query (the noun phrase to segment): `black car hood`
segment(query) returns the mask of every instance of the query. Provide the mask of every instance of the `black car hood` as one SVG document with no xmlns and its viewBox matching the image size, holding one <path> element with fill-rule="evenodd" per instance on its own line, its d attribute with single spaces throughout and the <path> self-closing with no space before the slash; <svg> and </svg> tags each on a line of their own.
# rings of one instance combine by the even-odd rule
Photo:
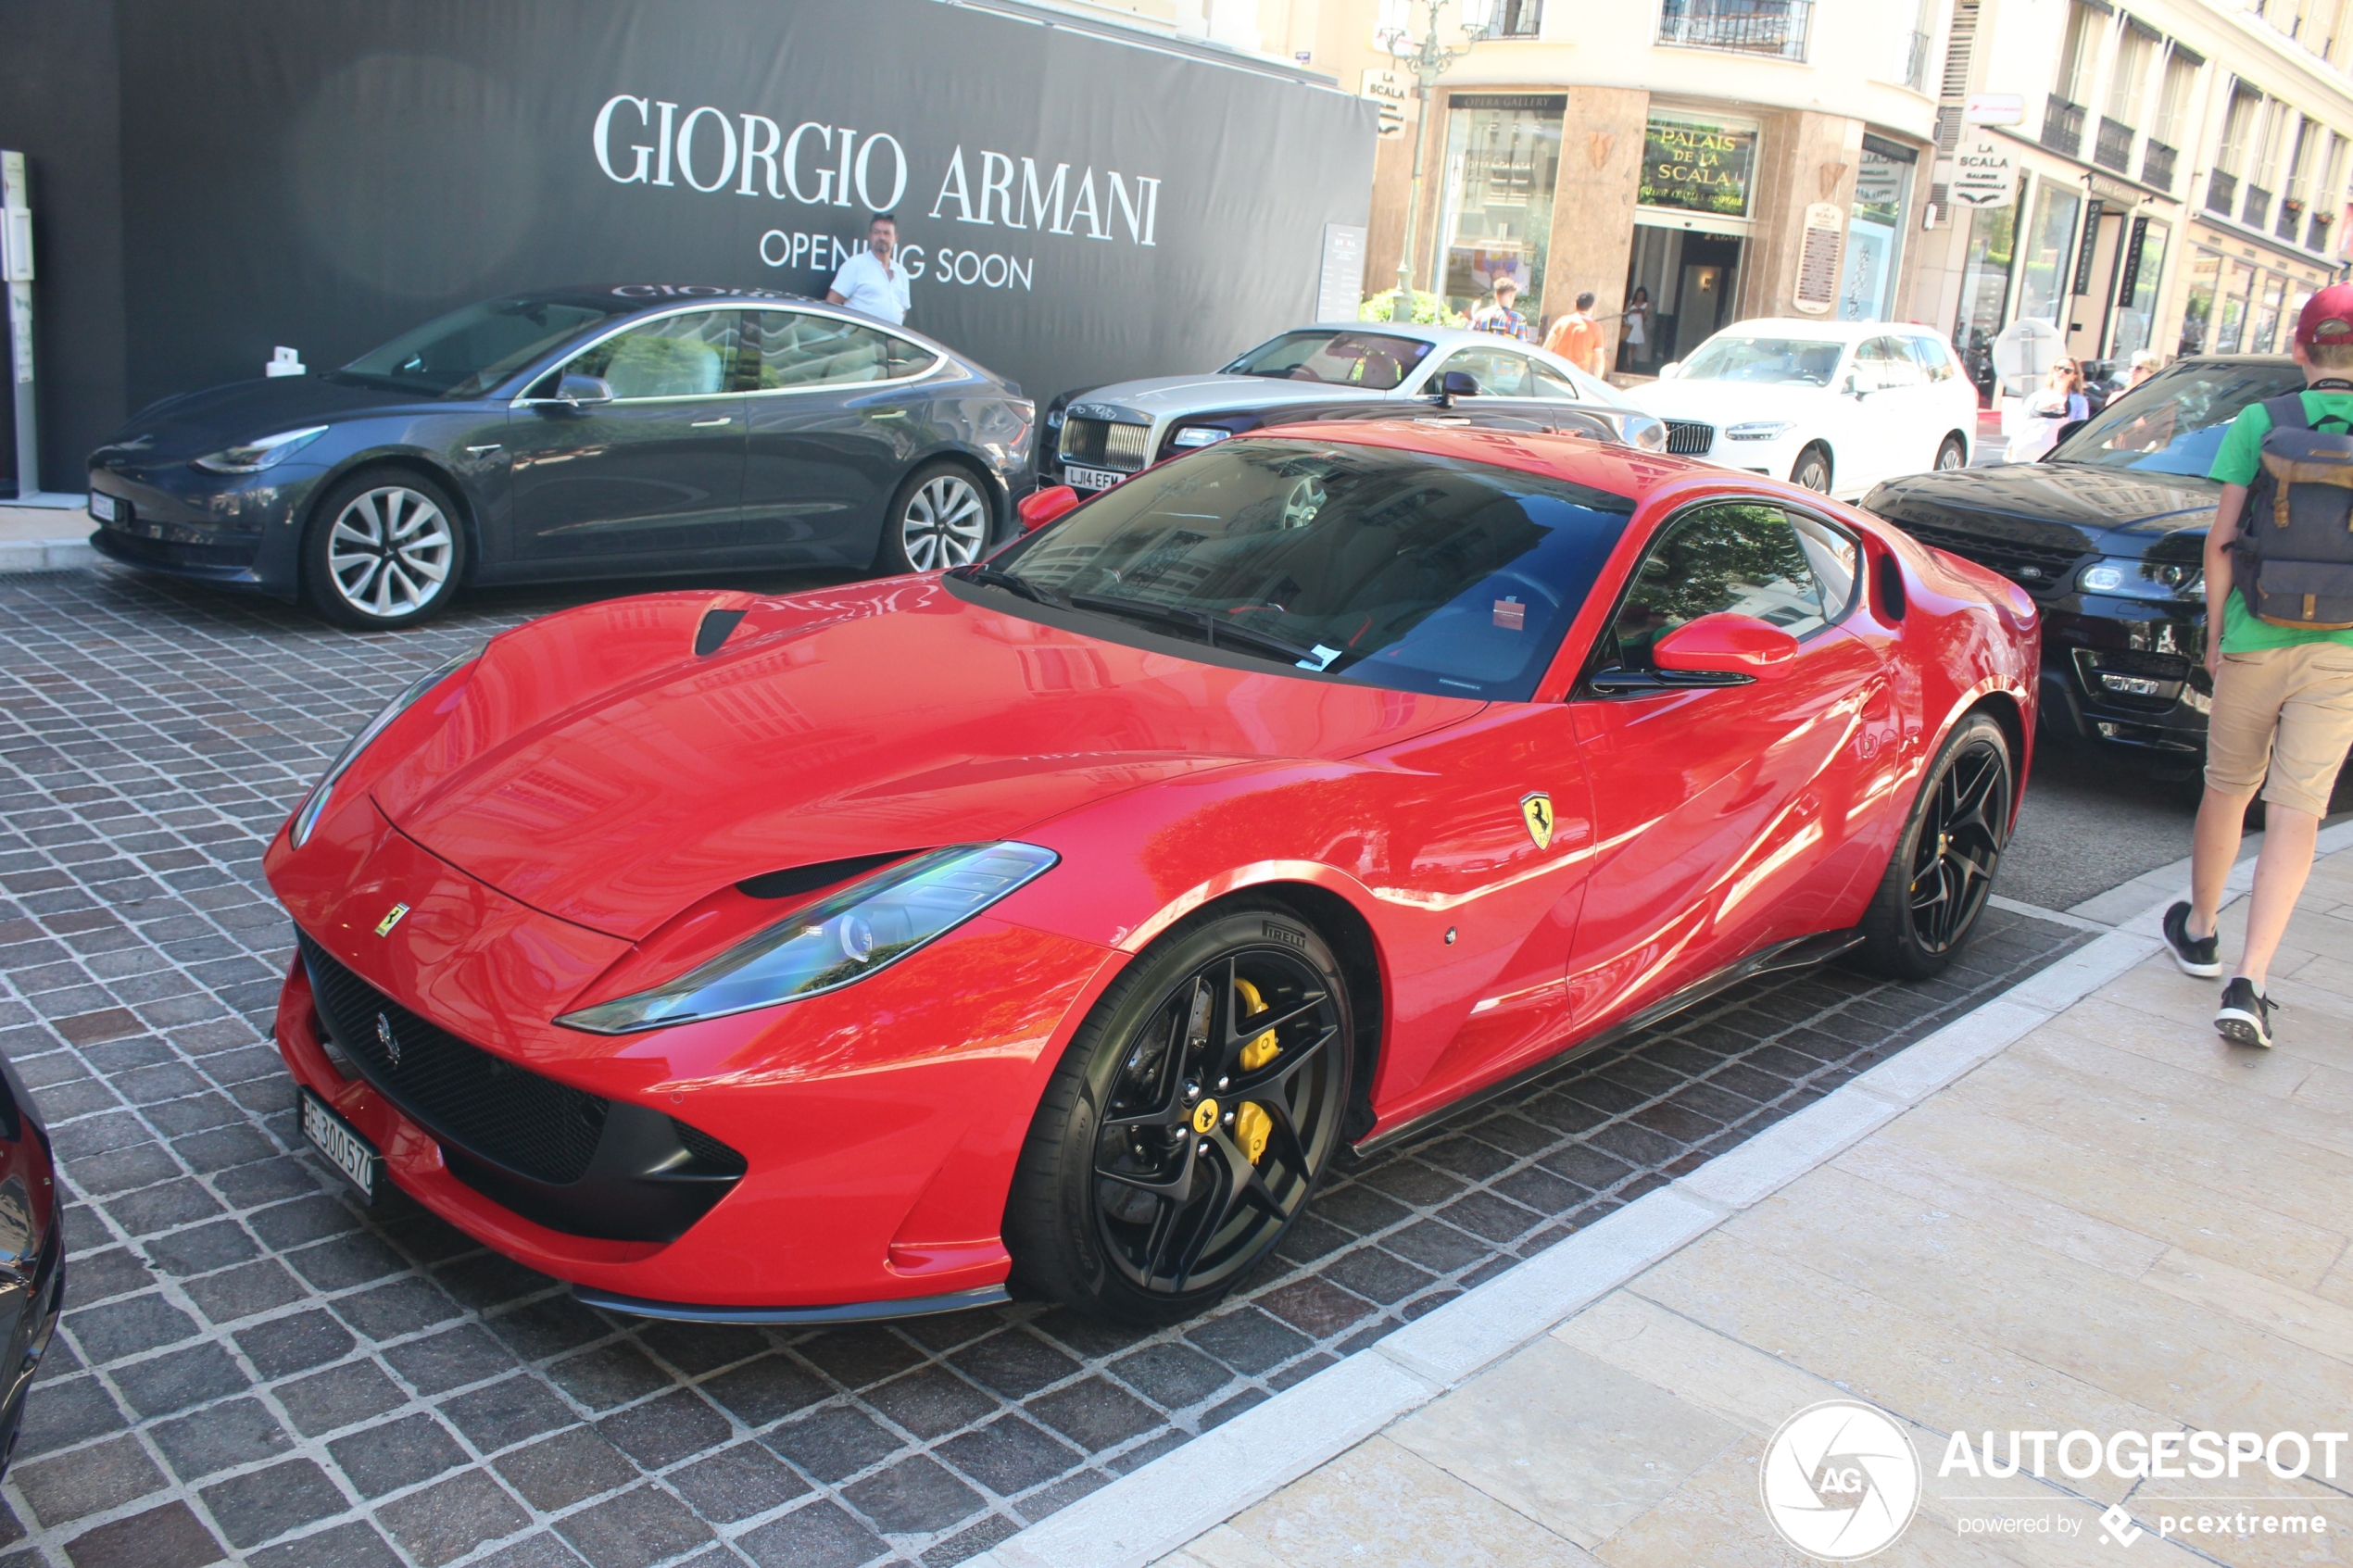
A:
<svg viewBox="0 0 2353 1568">
<path fill-rule="evenodd" d="M 137 461 L 199 457 L 223 446 L 308 424 L 327 423 L 350 415 L 413 406 L 444 412 L 451 406 L 403 393 L 306 375 L 243 381 L 163 399 L 135 414 L 96 457 L 103 462 L 113 448 L 128 448 L 124 456 Z"/>
<path fill-rule="evenodd" d="M 1867 497 L 1866 507 L 1899 524 L 1984 532 L 1994 536 L 2134 554 L 2153 541 L 2187 529 L 2203 532 L 2220 496 L 2221 485 L 2204 477 L 2113 469 L 2077 463 L 2032 463 L 1930 472 L 1886 482 Z"/>
</svg>

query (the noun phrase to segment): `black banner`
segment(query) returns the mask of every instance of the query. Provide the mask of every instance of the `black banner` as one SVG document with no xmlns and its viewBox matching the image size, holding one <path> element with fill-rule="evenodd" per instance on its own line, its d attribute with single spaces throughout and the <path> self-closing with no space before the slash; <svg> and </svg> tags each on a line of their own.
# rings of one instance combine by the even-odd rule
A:
<svg viewBox="0 0 2353 1568">
<path fill-rule="evenodd" d="M 909 322 L 1021 382 L 1033 395 L 1135 375 L 1202 370 L 1314 311 L 1323 225 L 1366 221 L 1375 137 L 1371 104 L 1285 77 L 930 0 L 121 0 L 122 189 L 131 404 L 259 371 L 277 345 L 326 370 L 436 313 L 486 295 L 561 283 L 710 284 L 822 295 L 876 211 L 896 210 L 914 301 Z"/>
</svg>

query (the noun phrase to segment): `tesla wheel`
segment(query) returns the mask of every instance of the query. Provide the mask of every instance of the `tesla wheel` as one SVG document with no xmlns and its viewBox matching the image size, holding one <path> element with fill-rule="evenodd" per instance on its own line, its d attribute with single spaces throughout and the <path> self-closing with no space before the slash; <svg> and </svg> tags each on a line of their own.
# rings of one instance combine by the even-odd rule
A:
<svg viewBox="0 0 2353 1568">
<path fill-rule="evenodd" d="M 1090 1010 L 1047 1089 L 1026 1142 L 1004 1226 L 1017 1277 L 1027 1286 L 1094 1317 L 1133 1323 L 1165 1323 L 1197 1313 L 1252 1273 L 1302 1210 L 1340 1147 L 1349 1091 L 1352 1016 L 1338 959 L 1315 930 L 1280 908 L 1213 910 L 1170 931 L 1136 960 Z"/>
<path fill-rule="evenodd" d="M 1927 979 L 1942 972 L 1968 941 L 1986 904 L 2007 835 L 2014 776 L 2011 748 L 1998 722 L 1981 712 L 1962 721 L 1928 775 L 1861 927 L 1865 939 L 1858 955 L 1867 967 L 1899 979 Z"/>
<path fill-rule="evenodd" d="M 1938 470 L 1960 470 L 1967 465 L 1967 453 L 1962 438 L 1957 435 L 1950 435 L 1941 444 L 1933 467 Z"/>
<path fill-rule="evenodd" d="M 1798 458 L 1792 470 L 1791 482 L 1805 488 L 1825 494 L 1830 490 L 1831 475 L 1831 462 L 1827 454 L 1818 446 L 1808 446 Z"/>
<path fill-rule="evenodd" d="M 878 563 L 886 574 L 939 571 L 966 565 L 978 558 L 988 544 L 992 511 L 988 496 L 970 470 L 953 463 L 940 462 L 921 467 L 902 486 L 891 506 L 881 542 Z"/>
<path fill-rule="evenodd" d="M 318 506 L 303 544 L 302 575 L 306 595 L 318 611 L 337 623 L 356 628 L 390 629 L 417 623 L 443 610 L 455 596 L 463 558 L 463 543 L 455 506 L 438 484 L 406 471 L 359 475 L 338 486 Z"/>
</svg>

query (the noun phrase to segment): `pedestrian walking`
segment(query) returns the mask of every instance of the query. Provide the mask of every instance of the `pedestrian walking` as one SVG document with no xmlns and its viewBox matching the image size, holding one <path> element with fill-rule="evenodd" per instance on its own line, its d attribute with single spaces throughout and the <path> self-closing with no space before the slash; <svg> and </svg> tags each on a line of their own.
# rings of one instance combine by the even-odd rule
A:
<svg viewBox="0 0 2353 1568">
<path fill-rule="evenodd" d="M 2055 445 L 2065 423 L 2088 418 L 2092 410 L 2084 391 L 2081 367 L 2070 358 L 2061 357 L 2050 366 L 2044 387 L 2010 406 L 2004 413 L 2003 428 L 2009 440 L 2005 456 L 2008 463 L 2038 462 Z"/>
<path fill-rule="evenodd" d="M 1643 373 L 1651 360 L 1654 307 L 1646 286 L 1637 286 L 1622 316 L 1623 325 L 1617 367 L 1622 372 Z"/>
<path fill-rule="evenodd" d="M 1474 312 L 1470 323 L 1471 330 L 1533 342 L 1533 335 L 1527 316 L 1516 308 L 1517 283 L 1512 277 L 1506 275 L 1496 279 L 1492 300 Z"/>
<path fill-rule="evenodd" d="M 848 307 L 895 324 L 901 324 L 911 306 L 911 293 L 906 270 L 896 262 L 896 214 L 882 213 L 870 220 L 865 248 L 854 256 L 837 271 L 825 297 L 830 303 Z"/>
<path fill-rule="evenodd" d="M 1590 290 L 1577 295 L 1573 310 L 1554 321 L 1543 346 L 1599 378 L 1604 374 L 1604 332 L 1591 313 L 1597 298 Z"/>
<path fill-rule="evenodd" d="M 2138 386 L 2157 373 L 2163 364 L 2163 357 L 2155 350 L 2142 349 L 2132 356 L 2124 390 L 2129 391 Z"/>
<path fill-rule="evenodd" d="M 2208 671 L 2213 679 L 2205 789 L 2195 828 L 2191 898 L 2170 907 L 2161 924 L 2175 960 L 2185 972 L 2208 978 L 2221 975 L 2217 922 L 2226 880 L 2237 857 L 2247 803 L 2259 785 L 2266 806 L 2265 839 L 2256 865 L 2243 950 L 2215 1014 L 2216 1030 L 2234 1043 L 2269 1047 L 2273 1039 L 2267 974 L 2313 862 L 2317 832 L 2353 736 L 2353 464 L 2336 435 L 2353 428 L 2353 284 L 2338 283 L 2316 292 L 2299 315 L 2291 353 L 2306 377 L 2306 389 L 2243 409 L 2231 426 L 2208 471 L 2224 487 L 2204 551 Z"/>
</svg>

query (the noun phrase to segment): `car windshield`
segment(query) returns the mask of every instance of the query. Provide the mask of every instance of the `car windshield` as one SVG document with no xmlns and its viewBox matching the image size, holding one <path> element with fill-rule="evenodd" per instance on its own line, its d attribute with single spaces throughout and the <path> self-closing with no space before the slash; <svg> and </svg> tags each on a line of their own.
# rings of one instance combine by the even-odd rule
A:
<svg viewBox="0 0 2353 1568">
<path fill-rule="evenodd" d="M 1827 387 L 1835 371 L 1843 347 L 1838 342 L 1773 337 L 1718 336 L 1709 340 L 1681 366 L 1680 379 L 1790 383 Z"/>
<path fill-rule="evenodd" d="M 350 362 L 327 379 L 447 399 L 476 397 L 553 347 L 607 320 L 641 308 L 644 301 L 584 295 L 510 296 L 468 306 L 418 328 Z"/>
<path fill-rule="evenodd" d="M 2205 476 L 2232 421 L 2246 407 L 2301 388 L 2304 375 L 2293 363 L 2201 363 L 2194 361 L 2170 369 L 2117 399 L 2057 446 L 2045 461 L 2080 463 L 2148 472 Z"/>
<path fill-rule="evenodd" d="M 1423 340 L 1384 333 L 1325 329 L 1288 332 L 1252 349 L 1225 367 L 1223 372 L 1341 385 L 1383 392 L 1394 390 L 1411 374 L 1433 345 Z"/>
<path fill-rule="evenodd" d="M 1000 584 L 1079 610 L 1291 666 L 1411 691 L 1499 700 L 1528 700 L 1633 509 L 1632 500 L 1601 490 L 1483 463 L 1374 446 L 1246 437 L 1219 444 L 1129 480 L 992 559 L 990 568 L 1016 578 Z"/>
</svg>

